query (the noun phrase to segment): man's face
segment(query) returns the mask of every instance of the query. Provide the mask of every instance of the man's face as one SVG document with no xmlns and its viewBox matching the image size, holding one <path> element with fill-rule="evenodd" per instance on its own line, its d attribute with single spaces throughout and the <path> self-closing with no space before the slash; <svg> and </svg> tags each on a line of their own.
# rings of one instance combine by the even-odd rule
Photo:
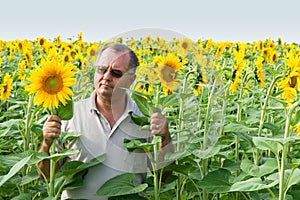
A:
<svg viewBox="0 0 300 200">
<path fill-rule="evenodd" d="M 127 73 L 130 60 L 129 53 L 125 53 L 115 52 L 115 50 L 111 48 L 107 48 L 102 54 L 100 58 L 96 64 L 96 69 L 94 79 L 94 85 L 96 92 L 98 96 L 102 96 L 106 98 L 111 98 L 113 93 L 117 91 L 116 95 L 123 93 L 121 88 L 128 88 L 133 82 L 134 78 L 129 76 L 135 76 Z"/>
</svg>

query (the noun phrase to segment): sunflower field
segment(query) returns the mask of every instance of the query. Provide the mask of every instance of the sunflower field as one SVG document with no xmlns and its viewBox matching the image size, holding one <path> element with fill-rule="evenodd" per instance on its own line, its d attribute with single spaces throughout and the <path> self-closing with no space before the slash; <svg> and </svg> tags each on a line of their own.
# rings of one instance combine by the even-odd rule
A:
<svg viewBox="0 0 300 200">
<path fill-rule="evenodd" d="M 42 139 L 43 124 L 49 115 L 48 107 L 59 107 L 58 102 L 76 101 L 89 97 L 93 89 L 94 65 L 99 49 L 109 43 L 124 43 L 134 50 L 138 56 L 140 64 L 136 72 L 137 78 L 129 91 L 143 113 L 158 107 L 168 119 L 171 134 L 175 148 L 175 153 L 167 155 L 163 171 L 172 171 L 171 175 L 163 182 L 159 173 L 149 172 L 145 184 L 137 186 L 132 185 L 132 174 L 125 174 L 115 178 L 106 184 L 97 193 L 116 199 L 174 199 L 181 200 L 190 199 L 209 200 L 213 199 L 228 200 L 272 199 L 276 200 L 297 199 L 300 194 L 300 65 L 300 46 L 296 43 L 286 43 L 280 37 L 275 41 L 270 38 L 249 43 L 224 41 L 216 42 L 211 39 L 200 39 L 193 41 L 187 38 L 168 40 L 150 37 L 125 39 L 120 37 L 107 41 L 85 42 L 80 32 L 77 38 L 63 41 L 59 35 L 55 39 L 38 38 L 32 41 L 26 40 L 0 41 L 0 199 L 26 200 L 37 199 L 59 199 L 62 190 L 79 186 L 87 168 L 100 163 L 102 158 L 71 168 L 65 168 L 49 180 L 39 178 L 37 164 L 45 158 L 57 161 L 75 152 L 73 151 L 61 152 L 49 156 L 38 152 Z M 51 75 L 54 68 L 61 73 L 61 77 L 70 76 L 66 85 L 60 86 L 63 80 Z M 50 77 L 46 85 L 36 84 L 40 73 Z M 77 135 L 64 135 L 60 140 L 74 139 Z M 62 92 L 52 99 L 51 93 L 55 93 L 58 87 Z M 137 148 L 146 146 L 136 143 L 126 145 Z M 34 93 L 41 88 L 49 93 Z M 110 192 L 112 187 L 117 188 L 117 193 Z M 44 70 L 40 66 L 48 66 Z"/>
</svg>

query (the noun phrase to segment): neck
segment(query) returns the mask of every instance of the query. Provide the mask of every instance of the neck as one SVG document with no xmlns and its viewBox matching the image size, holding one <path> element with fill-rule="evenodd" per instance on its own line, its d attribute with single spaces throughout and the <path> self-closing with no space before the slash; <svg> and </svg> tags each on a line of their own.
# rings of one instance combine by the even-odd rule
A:
<svg viewBox="0 0 300 200">
<path fill-rule="evenodd" d="M 124 97 L 120 97 L 119 95 L 118 99 L 114 98 L 108 98 L 110 99 L 102 98 L 101 97 L 101 96 L 96 95 L 96 105 L 98 109 L 101 113 L 108 121 L 111 127 L 112 127 L 121 116 L 124 112 L 126 107 L 126 97 L 124 93 Z"/>
</svg>

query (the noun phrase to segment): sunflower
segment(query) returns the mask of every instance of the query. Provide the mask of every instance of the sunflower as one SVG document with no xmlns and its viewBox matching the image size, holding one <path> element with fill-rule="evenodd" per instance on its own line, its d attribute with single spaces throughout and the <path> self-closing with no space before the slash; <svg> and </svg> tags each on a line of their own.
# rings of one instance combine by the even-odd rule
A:
<svg viewBox="0 0 300 200">
<path fill-rule="evenodd" d="M 282 80 L 277 84 L 280 86 L 278 87 L 283 89 L 282 94 L 282 98 L 285 99 L 288 104 L 292 103 L 293 102 L 295 97 L 297 93 L 297 90 L 293 87 L 292 86 L 294 85 L 291 85 L 291 80 L 293 80 L 289 77 L 286 78 Z"/>
<path fill-rule="evenodd" d="M 176 77 L 176 73 L 182 69 L 183 69 L 183 63 L 179 61 L 178 57 L 175 55 L 171 53 L 167 55 L 167 57 L 162 58 L 158 63 L 158 70 L 159 78 L 161 82 L 163 89 L 167 89 L 171 91 L 173 91 L 178 85 L 178 80 Z"/>
<path fill-rule="evenodd" d="M 260 56 L 261 57 L 258 57 L 255 63 L 256 69 L 256 73 L 255 77 L 256 77 L 259 84 L 261 88 L 263 88 L 265 84 L 263 72 L 263 66 L 262 64 L 264 60 L 264 58 Z"/>
<path fill-rule="evenodd" d="M 60 102 L 64 105 L 66 105 L 66 100 L 70 100 L 73 93 L 70 87 L 74 84 L 76 80 L 73 76 L 75 73 L 74 66 L 70 64 L 64 66 L 63 64 L 54 59 L 55 60 L 46 60 L 48 61 L 43 60 L 41 63 L 42 67 L 38 67 L 30 72 L 30 76 L 27 80 L 32 83 L 25 87 L 26 92 L 27 90 L 30 94 L 37 93 L 33 102 L 39 105 L 43 104 L 43 107 L 48 109 L 53 108 L 57 108 Z"/>
<path fill-rule="evenodd" d="M 6 73 L 4 77 L 3 82 L 4 83 L 0 84 L 0 100 L 4 102 L 7 101 L 5 100 L 11 96 L 11 92 L 13 89 L 12 84 L 13 80 L 10 74 L 8 73 Z"/>
<path fill-rule="evenodd" d="M 183 48 L 185 50 L 189 50 L 193 44 L 193 41 L 191 39 L 187 38 L 183 38 L 181 41 L 181 45 L 180 43 L 181 48 Z"/>
<path fill-rule="evenodd" d="M 148 82 L 138 82 L 135 86 L 135 90 L 139 92 L 141 92 L 145 94 L 149 95 L 154 92 L 154 89 L 151 82 L 147 81 Z"/>
<path fill-rule="evenodd" d="M 97 55 L 98 45 L 99 44 L 95 43 L 91 45 L 90 45 L 87 50 L 87 55 L 92 58 L 95 58 Z"/>
<path fill-rule="evenodd" d="M 46 42 L 47 41 L 44 37 L 40 37 L 39 39 L 38 37 L 38 44 L 39 46 L 43 46 Z"/>
<path fill-rule="evenodd" d="M 295 126 L 297 136 L 300 136 L 300 124 L 297 124 L 296 127 Z"/>
</svg>

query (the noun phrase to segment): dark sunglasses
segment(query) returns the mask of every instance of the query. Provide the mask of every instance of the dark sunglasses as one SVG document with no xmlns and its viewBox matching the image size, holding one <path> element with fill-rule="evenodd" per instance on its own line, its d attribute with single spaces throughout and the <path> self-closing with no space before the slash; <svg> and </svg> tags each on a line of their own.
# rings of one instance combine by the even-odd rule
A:
<svg viewBox="0 0 300 200">
<path fill-rule="evenodd" d="M 122 71 L 118 70 L 110 69 L 112 70 L 109 70 L 111 76 L 115 78 L 120 78 L 124 75 Z M 98 74 L 103 75 L 108 71 L 108 66 L 107 68 L 103 67 L 96 67 L 96 70 Z M 135 72 L 132 72 L 132 68 L 130 71 L 129 69 L 129 74 L 133 74 Z"/>
<path fill-rule="evenodd" d="M 119 70 L 116 70 L 112 69 L 110 70 L 109 71 L 110 75 L 115 78 L 121 78 L 123 76 L 123 72 Z M 108 68 L 101 67 L 97 67 L 96 70 L 98 74 L 103 75 L 108 71 Z"/>
</svg>

